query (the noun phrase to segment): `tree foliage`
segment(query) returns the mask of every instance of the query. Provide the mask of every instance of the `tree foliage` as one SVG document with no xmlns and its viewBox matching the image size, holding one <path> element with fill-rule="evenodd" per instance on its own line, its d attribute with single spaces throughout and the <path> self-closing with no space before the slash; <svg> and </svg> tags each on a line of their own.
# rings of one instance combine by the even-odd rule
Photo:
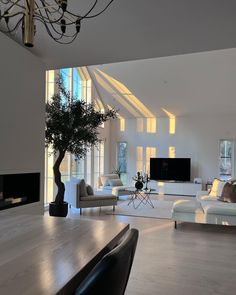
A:
<svg viewBox="0 0 236 295">
<path fill-rule="evenodd" d="M 77 98 L 72 96 L 65 88 L 62 77 L 59 76 L 57 83 L 59 89 L 58 93 L 54 94 L 50 102 L 46 102 L 46 129 L 45 133 L 46 141 L 46 146 L 52 146 L 55 153 L 59 151 L 65 152 L 69 152 L 80 158 L 85 156 L 88 149 L 97 144 L 99 141 L 98 134 L 99 136 L 98 127 L 100 126 L 106 121 L 111 118 L 116 118 L 116 112 L 114 109 L 106 111 L 105 113 L 95 110 L 95 107 L 93 103 L 87 103 L 82 100 L 77 100 Z"/>
<path fill-rule="evenodd" d="M 60 187 L 63 187 L 59 168 L 66 152 L 73 154 L 78 158 L 83 158 L 89 149 L 100 142 L 98 128 L 100 126 L 106 121 L 116 117 L 116 110 L 112 109 L 104 112 L 97 111 L 93 103 L 87 103 L 83 100 L 79 100 L 75 97 L 65 88 L 62 76 L 59 76 L 57 80 L 58 92 L 52 96 L 51 100 L 46 103 L 46 120 L 45 141 L 46 147 L 51 146 L 55 154 L 58 154 L 57 162 L 57 168 L 54 164 L 54 171 L 55 181 L 58 187 L 58 192 L 60 195 L 60 201 L 63 201 L 64 196 L 64 192 L 60 191 Z M 58 193 L 55 201 L 58 201 Z"/>
</svg>

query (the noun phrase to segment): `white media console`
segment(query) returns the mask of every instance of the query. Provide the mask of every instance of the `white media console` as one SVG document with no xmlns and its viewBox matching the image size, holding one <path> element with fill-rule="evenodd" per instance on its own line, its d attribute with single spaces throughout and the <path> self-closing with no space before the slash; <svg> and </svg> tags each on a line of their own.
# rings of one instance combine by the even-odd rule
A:
<svg viewBox="0 0 236 295">
<path fill-rule="evenodd" d="M 155 181 L 151 181 L 150 186 L 152 188 L 156 189 L 158 194 L 180 195 L 192 196 L 196 196 L 197 191 L 201 191 L 202 189 L 202 184 L 195 183 L 189 182 L 175 182 Z"/>
</svg>

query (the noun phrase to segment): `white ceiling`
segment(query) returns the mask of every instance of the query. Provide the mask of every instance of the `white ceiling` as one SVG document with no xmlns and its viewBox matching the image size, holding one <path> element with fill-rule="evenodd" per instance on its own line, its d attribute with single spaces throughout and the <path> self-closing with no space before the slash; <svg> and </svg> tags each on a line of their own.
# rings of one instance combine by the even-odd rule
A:
<svg viewBox="0 0 236 295">
<path fill-rule="evenodd" d="M 35 46 L 31 51 L 42 59 L 46 64 L 47 68 L 59 68 L 63 67 L 101 64 L 131 60 L 176 55 L 180 54 L 236 47 L 236 0 L 145 0 L 115 0 L 108 10 L 100 16 L 94 19 L 85 21 L 82 25 L 80 36 L 72 45 L 59 45 L 49 38 L 44 28 L 37 24 L 37 29 Z M 86 2 L 88 6 L 94 0 L 71 0 L 67 2 L 74 7 L 84 9 Z M 101 0 L 103 4 L 108 0 Z"/>
<path fill-rule="evenodd" d="M 220 116 L 236 115 L 236 49 L 228 49 L 213 51 L 189 54 L 126 62 L 109 64 L 97 66 L 89 66 L 88 69 L 94 81 L 99 95 L 102 99 L 104 103 L 116 108 L 124 118 L 145 117 L 167 117 L 164 109 L 176 116 L 203 116 L 207 117 L 212 116 L 216 118 Z"/>
</svg>

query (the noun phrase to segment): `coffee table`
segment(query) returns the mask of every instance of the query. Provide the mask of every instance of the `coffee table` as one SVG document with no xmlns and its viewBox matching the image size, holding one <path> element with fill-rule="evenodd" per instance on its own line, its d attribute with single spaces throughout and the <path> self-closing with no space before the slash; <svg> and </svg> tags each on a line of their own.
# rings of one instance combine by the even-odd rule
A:
<svg viewBox="0 0 236 295">
<path fill-rule="evenodd" d="M 128 204 L 129 206 L 132 202 L 134 209 L 136 209 L 142 204 L 147 205 L 147 204 L 154 208 L 154 206 L 150 198 L 150 195 L 154 193 L 156 193 L 154 189 L 140 190 L 139 190 L 134 187 L 124 189 L 131 195 L 131 198 Z"/>
</svg>

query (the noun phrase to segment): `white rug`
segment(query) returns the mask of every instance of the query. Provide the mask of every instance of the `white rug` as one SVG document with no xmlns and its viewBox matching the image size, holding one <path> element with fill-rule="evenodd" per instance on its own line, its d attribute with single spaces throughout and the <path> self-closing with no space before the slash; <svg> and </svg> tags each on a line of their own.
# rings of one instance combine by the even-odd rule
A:
<svg viewBox="0 0 236 295">
<path fill-rule="evenodd" d="M 140 206 L 136 209 L 135 210 L 132 203 L 128 206 L 129 201 L 129 197 L 124 197 L 124 200 L 120 201 L 118 201 L 118 204 L 114 212 L 112 210 L 106 211 L 106 214 L 118 215 L 131 216 L 141 217 L 163 219 L 171 219 L 172 212 L 171 212 L 173 204 L 175 201 L 180 199 L 191 200 L 194 198 L 192 197 L 183 196 L 165 195 L 153 195 L 152 197 L 151 195 L 151 200 L 154 206 L 154 208 L 152 208 L 149 204 L 143 205 L 145 204 L 140 204 Z M 122 199 L 122 197 L 119 198 Z"/>
<path fill-rule="evenodd" d="M 141 204 L 137 209 L 134 209 L 132 202 L 128 207 L 128 201 L 120 201 L 116 208 L 114 212 L 112 211 L 107 211 L 106 214 L 121 215 L 130 216 L 134 216 L 152 218 L 171 219 L 171 210 L 173 205 L 173 201 L 161 200 L 152 200 L 152 202 L 154 206 L 154 208 L 152 208 L 149 204 L 143 205 L 145 204 Z"/>
</svg>

